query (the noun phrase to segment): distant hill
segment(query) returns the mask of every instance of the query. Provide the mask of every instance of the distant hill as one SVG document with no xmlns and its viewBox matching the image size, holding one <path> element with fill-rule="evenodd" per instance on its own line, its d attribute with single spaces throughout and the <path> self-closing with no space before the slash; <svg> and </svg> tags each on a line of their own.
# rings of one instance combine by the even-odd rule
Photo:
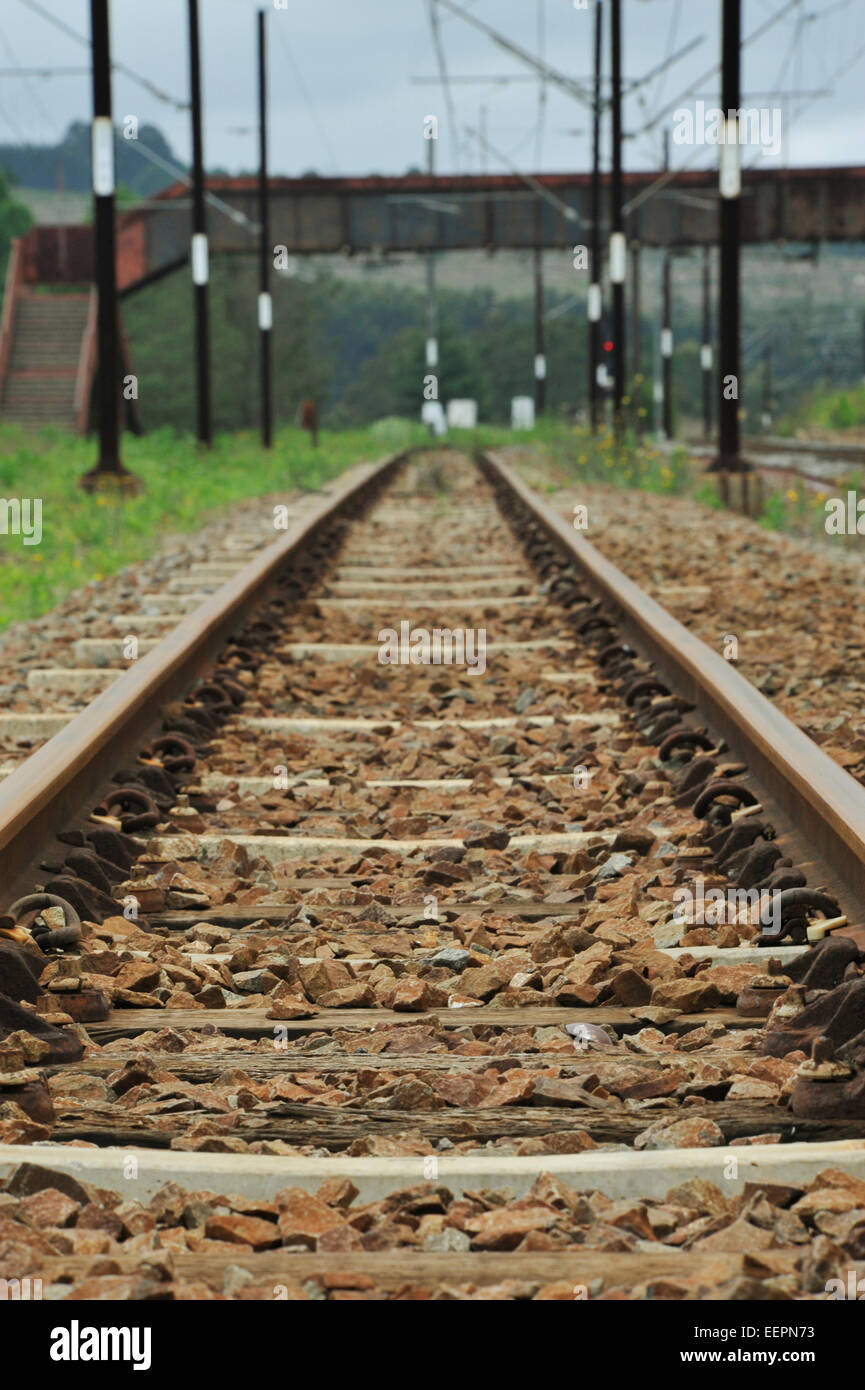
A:
<svg viewBox="0 0 865 1390">
<path fill-rule="evenodd" d="M 36 190 L 57 190 L 59 181 L 70 192 L 87 193 L 91 188 L 91 137 L 89 123 L 72 122 L 62 141 L 55 145 L 0 145 L 0 167 L 21 187 Z M 115 141 L 117 182 L 139 196 L 151 195 L 174 182 L 170 175 L 152 163 L 135 148 L 136 142 L 118 136 Z M 139 134 L 140 141 L 156 154 L 183 168 L 160 130 L 156 126 L 142 125 Z"/>
</svg>

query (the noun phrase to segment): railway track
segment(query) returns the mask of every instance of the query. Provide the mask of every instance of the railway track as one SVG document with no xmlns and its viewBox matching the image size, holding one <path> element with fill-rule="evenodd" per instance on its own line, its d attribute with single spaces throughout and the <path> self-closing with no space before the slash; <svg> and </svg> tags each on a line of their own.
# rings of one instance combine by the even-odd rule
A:
<svg viewBox="0 0 865 1390">
<path fill-rule="evenodd" d="M 123 573 L 70 596 L 57 608 L 40 619 L 4 633 L 0 648 L 0 693 L 4 697 L 0 718 L 0 777 L 5 777 L 131 667 L 188 614 L 192 612 L 275 538 L 275 511 L 258 499 L 234 509 L 230 519 L 210 524 L 198 538 L 173 539 L 155 558 L 129 566 Z M 319 500 L 314 492 L 273 499 L 274 506 L 296 518 Z"/>
<path fill-rule="evenodd" d="M 865 1211 L 862 1073 L 865 791 L 722 660 L 625 578 L 497 458 L 422 452 L 354 472 L 271 546 L 260 550 L 0 785 L 3 1001 L 0 1005 L 0 1250 L 11 1271 L 42 1278 L 54 1297 L 817 1298 L 861 1256 Z"/>
<path fill-rule="evenodd" d="M 802 478 L 814 491 L 844 486 L 850 475 L 865 464 L 865 449 L 861 444 L 753 436 L 744 438 L 742 445 L 743 456 L 751 463 L 752 468 L 774 485 L 783 484 L 785 478 Z M 701 444 L 688 446 L 694 457 L 712 461 L 717 455 L 717 448 Z"/>
</svg>

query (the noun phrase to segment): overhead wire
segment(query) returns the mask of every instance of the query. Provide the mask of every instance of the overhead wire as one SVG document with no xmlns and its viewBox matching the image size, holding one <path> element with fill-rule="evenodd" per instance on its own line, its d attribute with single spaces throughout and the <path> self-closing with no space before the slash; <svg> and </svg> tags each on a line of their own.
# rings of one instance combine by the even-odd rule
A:
<svg viewBox="0 0 865 1390">
<path fill-rule="evenodd" d="M 668 65 L 672 57 L 681 16 L 682 0 L 675 0 L 671 12 L 667 40 L 665 57 L 654 81 L 658 84 L 651 94 L 638 93 L 637 101 L 647 120 L 651 119 L 653 113 L 647 109 L 650 101 L 656 110 L 662 98 L 663 91 L 668 73 Z"/>
<path fill-rule="evenodd" d="M 654 100 L 659 103 L 662 97 L 668 74 L 667 66 L 673 54 L 681 17 L 683 0 L 675 0 L 671 16 L 664 66 L 658 76 L 658 85 L 652 94 Z"/>
<path fill-rule="evenodd" d="M 542 72 L 539 76 L 538 93 L 538 105 L 535 130 L 535 169 L 540 169 L 543 156 L 544 132 L 547 103 L 547 84 L 545 76 Z M 537 39 L 539 60 L 543 62 L 545 58 L 545 19 L 544 0 L 536 0 L 537 12 Z"/>
<path fill-rule="evenodd" d="M 449 11 L 467 21 L 474 27 L 491 38 L 493 42 L 519 60 L 538 70 L 538 63 L 528 51 L 512 41 L 475 16 L 468 14 L 464 7 L 456 5 L 453 0 L 436 0 L 436 4 L 441 4 Z M 586 87 L 560 70 L 545 62 L 543 68 L 550 83 L 560 88 L 589 108 L 592 106 L 592 96 Z"/>
<path fill-rule="evenodd" d="M 146 90 L 158 100 L 173 107 L 176 111 L 188 111 L 190 107 L 188 102 L 179 101 L 160 89 L 157 85 L 125 64 L 112 60 L 112 70 L 122 74 Z M 20 4 L 37 14 L 78 43 L 90 48 L 92 40 L 86 35 L 81 33 L 44 7 L 38 0 L 19 0 Z"/>
<path fill-rule="evenodd" d="M 149 162 L 169 173 L 179 182 L 191 187 L 192 180 L 187 171 L 153 150 L 140 138 L 130 143 L 130 147 Z M 260 226 L 239 210 L 233 207 L 211 191 L 206 189 L 204 196 L 209 205 L 252 234 L 258 234 Z M 166 207 L 170 207 L 171 203 L 166 200 Z"/>
<path fill-rule="evenodd" d="M 469 135 L 474 139 L 482 142 L 485 147 L 494 157 L 502 162 L 534 192 L 539 197 L 557 209 L 567 221 L 577 221 L 577 215 L 574 210 L 532 175 L 518 169 L 504 153 L 497 148 L 475 128 L 470 126 L 466 128 Z"/>
<path fill-rule="evenodd" d="M 865 42 L 858 47 L 850 58 L 828 78 L 828 85 L 832 85 L 836 82 L 855 66 L 858 61 L 865 55 Z M 788 127 L 793 125 L 805 111 L 811 107 L 816 99 L 812 97 L 803 101 L 793 112 L 787 122 Z M 753 168 L 756 161 L 756 156 L 750 163 L 743 166 L 747 168 Z"/>
<path fill-rule="evenodd" d="M 48 110 L 37 88 L 29 77 L 21 76 L 23 81 L 33 103 L 39 110 L 48 131 L 53 132 L 55 124 L 55 117 Z M 22 67 L 3 29 L 0 27 L 0 43 L 10 62 L 19 72 Z"/>
<path fill-rule="evenodd" d="M 18 125 L 9 115 L 4 107 L 0 105 L 0 117 L 4 122 L 14 133 L 18 144 L 23 146 L 28 143 L 25 138 L 21 129 Z"/>
<path fill-rule="evenodd" d="M 685 98 L 716 76 L 720 70 L 720 63 L 716 63 L 692 82 L 674 99 L 663 107 L 646 125 L 645 130 L 651 130 Z M 787 0 L 786 4 L 743 40 L 741 47 L 743 51 L 763 36 L 797 4 L 799 0 Z"/>
<path fill-rule="evenodd" d="M 625 205 L 624 213 L 630 213 L 661 191 L 681 172 L 691 167 L 704 152 L 703 147 L 696 146 L 693 153 L 679 166 L 664 171 L 653 183 L 636 195 Z M 672 102 L 667 104 L 644 128 L 644 132 L 648 132 L 657 125 L 662 116 L 666 114 L 688 95 L 697 90 L 707 81 L 719 72 L 720 64 L 715 64 L 712 68 L 695 80 Z M 793 8 L 798 6 L 799 0 L 787 0 L 786 4 L 755 30 L 742 42 L 743 51 L 762 37 Z"/>
<path fill-rule="evenodd" d="M 668 31 L 665 58 L 660 70 L 654 80 L 659 84 L 651 94 L 651 99 L 655 108 L 659 105 L 662 97 L 667 71 L 666 65 L 671 58 L 681 16 L 682 0 L 674 0 Z M 645 121 L 651 120 L 652 113 L 649 109 L 650 94 L 637 90 L 637 103 Z"/>
<path fill-rule="evenodd" d="M 338 162 L 334 148 L 326 130 L 320 119 L 299 65 L 291 52 L 284 32 L 285 26 L 278 23 L 275 28 L 284 53 L 293 73 L 310 115 L 311 119 L 317 130 L 320 138 L 327 151 L 334 174 L 338 168 Z"/>
<path fill-rule="evenodd" d="M 449 132 L 449 140 L 456 170 L 459 171 L 461 145 L 453 97 L 439 25 L 440 19 L 437 0 L 427 0 L 427 8 L 434 49 L 448 114 Z"/>
</svg>

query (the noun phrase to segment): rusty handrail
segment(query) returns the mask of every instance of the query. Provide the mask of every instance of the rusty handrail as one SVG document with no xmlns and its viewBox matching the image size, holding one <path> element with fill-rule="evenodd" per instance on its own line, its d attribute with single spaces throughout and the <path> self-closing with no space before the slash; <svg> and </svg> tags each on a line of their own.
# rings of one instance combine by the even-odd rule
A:
<svg viewBox="0 0 865 1390">
<path fill-rule="evenodd" d="M 11 353 L 16 305 L 22 281 L 22 238 L 17 237 L 12 240 L 4 288 L 2 319 L 0 319 L 0 404 L 2 401 Z"/>
<path fill-rule="evenodd" d="M 841 882 L 840 901 L 851 923 L 862 923 L 865 894 L 865 789 L 737 671 L 643 591 L 535 493 L 494 452 L 481 455 L 481 464 L 487 476 L 518 497 L 578 564 L 591 585 L 618 610 L 616 617 L 627 639 L 648 658 L 676 692 L 692 701 L 709 727 L 726 740 L 733 754 L 746 762 L 761 790 L 766 792 L 789 825 L 837 875 Z"/>
<path fill-rule="evenodd" d="M 85 328 L 80 347 L 74 399 L 74 408 L 76 424 L 76 431 L 80 436 L 86 432 L 89 410 L 91 389 L 96 359 L 97 347 L 96 329 L 97 325 L 97 293 L 94 287 L 90 289 L 87 318 Z"/>
</svg>

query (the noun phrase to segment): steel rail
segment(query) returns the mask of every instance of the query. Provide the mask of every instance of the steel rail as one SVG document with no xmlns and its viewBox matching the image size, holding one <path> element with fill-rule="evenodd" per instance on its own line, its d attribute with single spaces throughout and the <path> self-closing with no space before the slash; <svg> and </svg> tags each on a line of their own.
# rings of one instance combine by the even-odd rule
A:
<svg viewBox="0 0 865 1390">
<path fill-rule="evenodd" d="M 288 559 L 308 542 L 321 526 L 364 500 L 364 494 L 374 485 L 388 481 L 407 454 L 401 452 L 351 471 L 349 478 L 249 562 L 77 715 L 0 784 L 0 905 L 7 906 L 23 892 L 31 892 L 41 858 L 57 832 L 69 827 L 101 785 L 106 784 L 125 758 L 137 753 L 156 729 L 163 706 L 188 692 L 250 612 L 268 596 L 272 583 Z"/>
<path fill-rule="evenodd" d="M 759 473 L 768 478 L 778 475 L 801 479 L 819 488 L 844 486 L 844 479 L 837 474 L 830 475 L 811 472 L 801 461 L 810 459 L 817 463 L 837 464 L 839 471 L 846 463 L 859 464 L 865 463 L 865 445 L 857 446 L 846 444 L 835 446 L 825 443 L 807 444 L 801 441 L 788 442 L 767 437 L 757 437 L 743 440 L 742 454 L 752 473 Z M 708 444 L 684 442 L 681 447 L 685 448 L 694 460 L 713 459 L 717 451 Z M 766 456 L 786 454 L 789 458 L 783 463 L 766 462 Z"/>
<path fill-rule="evenodd" d="M 865 945 L 863 901 L 865 894 L 865 789 L 727 662 L 668 613 L 527 486 L 510 467 L 490 451 L 480 455 L 480 466 L 491 482 L 518 499 L 579 566 L 591 587 L 613 606 L 622 633 L 678 694 L 690 700 L 713 733 L 725 739 L 732 754 L 747 764 L 768 812 L 782 820 L 777 828 L 789 831 L 839 877 L 832 889 L 851 925 L 843 930 Z"/>
<path fill-rule="evenodd" d="M 778 436 L 746 436 L 743 440 L 743 447 L 746 451 L 787 453 L 808 455 L 841 461 L 848 460 L 854 463 L 862 463 L 865 459 L 865 443 L 852 443 L 848 441 L 839 441 L 786 439 Z"/>
</svg>

